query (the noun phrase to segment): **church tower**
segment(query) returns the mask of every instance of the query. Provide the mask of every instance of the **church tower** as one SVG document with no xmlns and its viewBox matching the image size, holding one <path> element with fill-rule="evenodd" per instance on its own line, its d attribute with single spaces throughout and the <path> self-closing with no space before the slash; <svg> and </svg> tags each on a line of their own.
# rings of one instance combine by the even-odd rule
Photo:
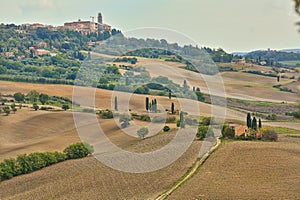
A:
<svg viewBox="0 0 300 200">
<path fill-rule="evenodd" d="M 98 16 L 98 22 L 99 24 L 103 24 L 103 18 L 101 13 L 99 13 Z"/>
</svg>

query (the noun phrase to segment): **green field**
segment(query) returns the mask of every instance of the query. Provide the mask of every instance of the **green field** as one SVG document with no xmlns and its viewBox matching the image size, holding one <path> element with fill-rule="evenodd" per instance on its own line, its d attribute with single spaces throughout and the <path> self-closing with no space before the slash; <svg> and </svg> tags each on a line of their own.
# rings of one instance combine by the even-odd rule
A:
<svg viewBox="0 0 300 200">
<path fill-rule="evenodd" d="M 281 61 L 278 63 L 284 64 L 282 65 L 286 65 L 293 66 L 300 65 L 300 61 Z"/>
</svg>

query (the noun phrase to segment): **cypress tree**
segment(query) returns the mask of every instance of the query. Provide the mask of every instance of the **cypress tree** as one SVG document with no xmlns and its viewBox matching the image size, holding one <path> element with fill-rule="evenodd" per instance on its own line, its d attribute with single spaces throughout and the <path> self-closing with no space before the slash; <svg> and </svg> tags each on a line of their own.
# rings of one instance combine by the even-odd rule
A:
<svg viewBox="0 0 300 200">
<path fill-rule="evenodd" d="M 115 96 L 114 107 L 115 107 L 115 111 L 118 111 L 118 101 L 117 96 Z"/>
<path fill-rule="evenodd" d="M 146 97 L 146 109 L 148 112 L 149 108 L 149 97 Z"/>
<path fill-rule="evenodd" d="M 181 110 L 180 115 L 180 126 L 181 128 L 185 128 L 184 114 Z"/>
<path fill-rule="evenodd" d="M 174 103 L 172 102 L 171 107 L 171 111 L 173 115 L 174 113 Z"/>
<path fill-rule="evenodd" d="M 172 94 L 170 89 L 169 94 L 169 99 L 173 98 L 172 97 Z"/>
<path fill-rule="evenodd" d="M 247 116 L 247 127 L 250 128 L 252 127 L 252 122 L 250 113 L 248 113 Z"/>
<path fill-rule="evenodd" d="M 154 108 L 154 112 L 157 112 L 157 101 L 158 100 L 154 99 L 154 106 L 155 104 Z"/>
<path fill-rule="evenodd" d="M 258 124 L 260 130 L 261 127 L 262 129 L 262 123 L 260 118 L 259 120 L 259 126 Z"/>
<path fill-rule="evenodd" d="M 257 130 L 257 121 L 255 117 L 254 117 L 252 121 L 252 128 L 253 130 Z"/>
</svg>

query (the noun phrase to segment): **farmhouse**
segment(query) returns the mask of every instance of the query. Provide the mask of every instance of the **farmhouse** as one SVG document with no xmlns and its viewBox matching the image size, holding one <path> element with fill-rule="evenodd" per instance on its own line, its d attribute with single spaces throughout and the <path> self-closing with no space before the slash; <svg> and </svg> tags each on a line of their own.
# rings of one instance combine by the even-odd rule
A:
<svg viewBox="0 0 300 200">
<path fill-rule="evenodd" d="M 235 132 L 235 137 L 245 136 L 245 137 L 249 136 L 249 130 L 247 126 L 236 124 L 229 124 L 229 128 L 230 126 Z"/>
</svg>

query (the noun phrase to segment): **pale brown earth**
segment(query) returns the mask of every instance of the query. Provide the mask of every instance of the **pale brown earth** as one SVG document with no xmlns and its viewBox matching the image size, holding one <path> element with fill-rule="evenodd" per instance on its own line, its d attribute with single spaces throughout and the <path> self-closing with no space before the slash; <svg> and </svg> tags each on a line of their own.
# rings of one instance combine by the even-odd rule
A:
<svg viewBox="0 0 300 200">
<path fill-rule="evenodd" d="M 23 175 L 0 183 L 0 199 L 153 199 L 168 188 L 184 174 L 194 162 L 198 155 L 201 142 L 195 141 L 190 148 L 186 151 L 182 157 L 168 167 L 151 173 L 137 174 L 124 173 L 107 167 L 96 160 L 92 157 L 78 160 L 73 160 L 64 162 L 27 175 Z M 140 152 L 154 150 L 168 143 L 172 139 L 174 132 L 167 134 L 162 134 L 152 138 L 147 139 L 139 143 L 131 145 L 125 149 L 131 151 Z"/>
<path fill-rule="evenodd" d="M 300 195 L 300 144 L 280 142 L 276 143 L 258 142 L 229 142 L 222 145 L 206 162 L 195 175 L 172 194 L 168 199 L 257 199 L 298 199 Z"/>
</svg>

